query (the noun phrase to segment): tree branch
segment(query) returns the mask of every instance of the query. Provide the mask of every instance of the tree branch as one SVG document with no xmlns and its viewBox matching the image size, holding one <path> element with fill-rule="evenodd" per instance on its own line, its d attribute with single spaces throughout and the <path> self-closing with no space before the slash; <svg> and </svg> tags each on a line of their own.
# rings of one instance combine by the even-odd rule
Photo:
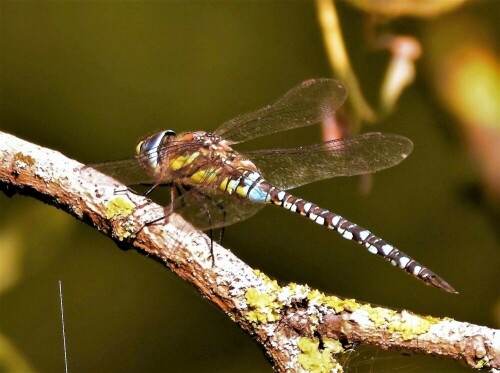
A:
<svg viewBox="0 0 500 373">
<path fill-rule="evenodd" d="M 116 181 L 91 169 L 82 170 L 83 165 L 55 151 L 37 146 L 0 131 L 0 187 L 8 196 L 16 193 L 28 195 L 55 206 L 90 224 L 122 246 L 136 250 L 164 263 L 172 271 L 193 285 L 208 299 L 251 335 L 262 347 L 266 355 L 278 371 L 343 371 L 334 355 L 357 343 L 369 344 L 386 349 L 393 348 L 441 356 L 461 361 L 473 368 L 500 369 L 500 331 L 462 322 L 417 315 L 408 311 L 401 312 L 324 294 L 305 285 L 289 284 L 282 286 L 259 271 L 253 269 L 219 245 L 214 242 L 215 265 L 212 265 L 209 239 L 175 214 L 169 217 L 168 224 L 158 224 L 143 228 L 146 223 L 164 215 L 164 209 L 146 198 L 135 194 Z"/>
</svg>

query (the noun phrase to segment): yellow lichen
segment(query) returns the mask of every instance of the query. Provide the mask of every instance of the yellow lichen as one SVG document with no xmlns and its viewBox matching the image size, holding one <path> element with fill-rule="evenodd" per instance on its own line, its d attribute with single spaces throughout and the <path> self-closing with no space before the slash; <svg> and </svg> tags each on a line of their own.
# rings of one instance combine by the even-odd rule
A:
<svg viewBox="0 0 500 373">
<path fill-rule="evenodd" d="M 134 236 L 130 226 L 126 225 L 127 226 L 118 226 L 115 231 L 116 235 L 120 241 L 122 241 L 126 238 Z"/>
<path fill-rule="evenodd" d="M 312 290 L 306 295 L 311 305 L 325 305 L 333 309 L 337 313 L 341 312 L 345 310 L 352 312 L 361 307 L 362 306 L 353 299 L 342 299 L 338 297 L 334 296 L 328 296 L 324 294 L 317 290 Z"/>
<path fill-rule="evenodd" d="M 389 321 L 396 315 L 396 311 L 386 309 L 379 307 L 372 307 L 369 305 L 363 305 L 362 308 L 363 309 L 367 311 L 369 315 L 369 319 L 373 322 L 377 328 L 381 327 L 383 324 Z"/>
<path fill-rule="evenodd" d="M 296 294 L 297 295 L 305 290 L 308 291 L 308 287 L 306 286 L 294 283 L 289 283 L 288 286 L 287 286 L 292 294 Z"/>
<path fill-rule="evenodd" d="M 343 299 L 342 302 L 342 304 L 345 310 L 351 312 L 353 312 L 360 308 L 362 305 L 359 303 L 354 299 Z"/>
<path fill-rule="evenodd" d="M 120 217 L 126 217 L 130 215 L 134 210 L 135 206 L 130 202 L 120 196 L 110 201 L 107 207 L 106 214 L 106 218 L 109 219 L 114 220 Z M 123 223 L 115 228 L 115 233 L 119 240 L 121 241 L 128 237 L 132 237 L 134 233 L 132 225 L 128 221 Z"/>
<path fill-rule="evenodd" d="M 277 294 L 273 292 L 265 293 L 251 287 L 245 294 L 246 301 L 249 309 L 246 313 L 246 317 L 249 321 L 254 322 L 265 323 L 277 321 L 279 318 L 279 310 L 281 306 L 277 299 Z"/>
<path fill-rule="evenodd" d="M 344 309 L 344 304 L 343 300 L 335 296 L 328 296 L 325 303 L 328 307 L 332 308 L 335 312 L 336 313 L 342 312 Z"/>
<path fill-rule="evenodd" d="M 273 280 L 257 269 L 254 269 L 254 274 L 260 278 L 265 286 L 261 287 L 260 290 L 251 287 L 245 294 L 248 307 L 248 310 L 245 314 L 247 319 L 252 322 L 256 322 L 265 323 L 277 321 L 280 317 L 280 312 L 279 312 L 283 305 L 283 303 L 278 299 L 280 294 L 283 290 L 279 285 L 276 280 Z"/>
<path fill-rule="evenodd" d="M 324 338 L 323 341 L 324 349 L 328 351 L 333 354 L 337 354 L 343 352 L 344 352 L 344 348 L 341 343 L 337 340 L 330 338 Z"/>
<path fill-rule="evenodd" d="M 294 285 L 291 289 L 295 295 L 296 294 L 298 296 L 306 296 L 304 295 L 310 292 L 310 289 L 308 285 L 295 284 L 291 284 Z"/>
<path fill-rule="evenodd" d="M 334 369 L 341 373 L 342 368 L 332 357 L 332 352 L 328 349 L 319 350 L 319 341 L 315 339 L 305 337 L 301 337 L 298 343 L 298 347 L 302 351 L 297 357 L 298 362 L 303 368 L 309 372 L 318 373 L 325 373 L 330 372 Z M 328 346 L 331 346 L 330 341 Z"/>
<path fill-rule="evenodd" d="M 400 318 L 396 320 L 392 320 L 389 324 L 388 332 L 400 332 L 403 340 L 409 340 L 415 338 L 416 335 L 420 335 L 426 333 L 429 329 L 432 323 L 425 318 L 412 314 L 406 311 L 403 311 Z"/>
<path fill-rule="evenodd" d="M 330 307 L 333 308 L 336 313 L 343 312 L 341 311 L 346 311 L 353 312 L 361 307 L 362 306 L 353 299 L 342 299 L 338 297 L 334 296 L 328 296 L 326 297 L 325 298 L 325 304 Z"/>
<path fill-rule="evenodd" d="M 314 289 L 307 294 L 307 299 L 309 300 L 309 304 L 311 305 L 324 304 L 325 302 L 325 295 L 319 291 L 315 289 Z"/>
<path fill-rule="evenodd" d="M 110 201 L 107 207 L 106 214 L 106 218 L 111 220 L 115 219 L 119 217 L 125 217 L 130 215 L 133 211 L 135 207 L 132 203 L 126 200 L 120 196 Z"/>
<path fill-rule="evenodd" d="M 440 318 L 438 318 L 430 316 L 424 316 L 422 317 L 430 323 L 433 324 L 435 324 L 442 321 Z M 451 321 L 454 319 L 448 318 L 444 318 L 444 320 L 448 320 Z"/>
<path fill-rule="evenodd" d="M 475 362 L 474 364 L 474 368 L 478 369 L 482 369 L 486 367 L 487 365 L 486 366 L 486 361 L 482 359 L 480 360 Z"/>
<path fill-rule="evenodd" d="M 281 292 L 282 290 L 282 288 L 281 288 L 276 280 L 273 280 L 266 275 L 264 273 L 257 269 L 256 269 L 252 271 L 254 274 L 262 279 L 265 285 L 269 286 L 272 291 Z"/>
</svg>

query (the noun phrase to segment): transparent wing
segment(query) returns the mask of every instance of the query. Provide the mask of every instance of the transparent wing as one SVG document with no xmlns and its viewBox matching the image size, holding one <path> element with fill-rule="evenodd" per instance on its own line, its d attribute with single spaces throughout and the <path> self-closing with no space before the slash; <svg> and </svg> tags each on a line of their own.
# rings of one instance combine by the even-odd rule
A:
<svg viewBox="0 0 500 373">
<path fill-rule="evenodd" d="M 206 230 L 224 227 L 249 218 L 263 208 L 266 204 L 261 204 L 251 203 L 223 193 L 215 193 L 195 188 L 184 193 L 174 200 L 173 207 L 174 212 L 178 213 L 200 230 L 204 231 Z"/>
<path fill-rule="evenodd" d="M 132 158 L 127 159 L 86 165 L 83 170 L 90 168 L 97 170 L 107 175 L 112 177 L 126 185 L 134 185 L 156 183 L 160 180 L 156 180 L 153 171 L 143 166 L 153 159 L 161 159 L 173 153 L 181 153 L 189 150 L 198 145 L 184 141 L 171 141 L 168 145 L 154 148 L 146 152 L 140 154 Z M 162 175 L 165 179 L 168 175 L 164 173 Z M 161 180 L 162 182 L 168 182 L 171 180 Z"/>
<path fill-rule="evenodd" d="M 277 132 L 314 124 L 332 116 L 337 109 L 344 101 L 347 95 L 346 89 L 338 81 L 329 79 L 318 79 L 305 81 L 289 91 L 275 103 L 250 113 L 239 116 L 224 123 L 214 133 L 235 143 Z"/>
<path fill-rule="evenodd" d="M 123 160 L 106 162 L 95 164 L 89 164 L 84 167 L 83 173 L 87 169 L 91 168 L 110 176 L 126 185 L 135 185 L 153 183 L 155 182 L 153 175 L 148 172 L 140 163 L 137 157 Z"/>
<path fill-rule="evenodd" d="M 290 189 L 320 180 L 340 176 L 350 176 L 371 173 L 394 166 L 402 161 L 411 153 L 413 146 L 412 141 L 400 135 L 375 133 L 369 133 L 355 137 L 340 139 L 303 147 L 284 149 L 270 149 L 244 153 L 262 172 L 267 181 L 283 189 Z"/>
</svg>

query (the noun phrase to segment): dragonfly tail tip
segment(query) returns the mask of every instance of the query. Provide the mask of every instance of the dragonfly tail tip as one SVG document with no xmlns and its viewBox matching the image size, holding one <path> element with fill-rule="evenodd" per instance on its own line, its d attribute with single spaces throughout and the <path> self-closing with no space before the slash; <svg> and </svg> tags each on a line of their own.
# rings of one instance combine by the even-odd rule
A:
<svg viewBox="0 0 500 373">
<path fill-rule="evenodd" d="M 431 285 L 441 289 L 449 293 L 455 294 L 459 294 L 459 292 L 452 286 L 447 282 L 438 276 L 437 275 L 435 276 L 429 277 L 428 282 Z"/>
</svg>

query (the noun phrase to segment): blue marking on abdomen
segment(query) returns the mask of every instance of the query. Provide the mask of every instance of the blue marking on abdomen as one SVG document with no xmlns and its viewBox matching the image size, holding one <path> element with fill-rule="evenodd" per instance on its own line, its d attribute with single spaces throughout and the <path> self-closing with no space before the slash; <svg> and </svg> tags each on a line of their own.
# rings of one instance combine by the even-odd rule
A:
<svg viewBox="0 0 500 373">
<path fill-rule="evenodd" d="M 248 194 L 248 199 L 254 202 L 258 202 L 262 203 L 267 201 L 266 199 L 268 194 L 267 191 L 266 191 L 259 186 L 255 186 Z"/>
</svg>

